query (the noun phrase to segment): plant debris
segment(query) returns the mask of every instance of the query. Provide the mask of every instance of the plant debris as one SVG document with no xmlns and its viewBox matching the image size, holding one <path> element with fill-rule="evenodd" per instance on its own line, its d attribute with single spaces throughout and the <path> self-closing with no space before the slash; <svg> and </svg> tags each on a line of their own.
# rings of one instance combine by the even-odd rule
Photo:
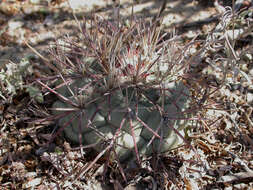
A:
<svg viewBox="0 0 253 190">
<path fill-rule="evenodd" d="M 26 40 L 40 53 L 45 57 L 49 57 L 45 50 L 49 43 L 65 34 L 74 38 L 78 29 L 67 1 L 26 1 L 1 0 L 0 5 L 0 67 L 1 71 L 0 92 L 0 187 L 5 189 L 113 189 L 128 190 L 141 189 L 253 189 L 253 116 L 252 110 L 253 98 L 253 40 L 252 27 L 253 23 L 252 0 L 236 1 L 236 13 L 225 6 L 231 6 L 231 1 L 214 1 L 219 4 L 198 0 L 167 2 L 165 9 L 161 14 L 164 18 L 161 24 L 165 31 L 170 31 L 175 27 L 183 42 L 190 45 L 188 49 L 189 53 L 203 56 L 194 58 L 194 64 L 189 68 L 196 75 L 192 78 L 202 85 L 191 83 L 199 97 L 198 102 L 204 103 L 205 107 L 197 116 L 200 122 L 195 122 L 191 127 L 187 128 L 187 139 L 192 147 L 197 151 L 198 156 L 189 146 L 185 145 L 158 156 L 154 155 L 142 158 L 141 166 L 134 162 L 119 165 L 116 161 L 109 160 L 107 155 L 102 156 L 90 167 L 97 155 L 92 149 L 83 150 L 78 146 L 68 143 L 62 134 L 48 145 L 48 141 L 58 128 L 53 120 L 42 120 L 50 115 L 49 107 L 56 100 L 55 96 L 49 95 L 44 88 L 39 87 L 33 82 L 34 78 L 47 79 L 52 71 L 42 65 L 43 60 L 38 56 L 28 57 L 32 52 L 25 45 Z M 109 0 L 101 0 L 101 5 L 96 1 L 86 9 L 76 9 L 76 19 L 88 18 L 92 12 L 98 13 L 105 17 L 115 15 L 116 3 Z M 147 17 L 152 18 L 159 10 L 160 4 L 152 1 L 141 1 L 135 2 L 134 10 L 136 17 Z M 123 0 L 117 5 L 125 19 L 131 14 L 132 8 L 129 1 Z M 206 39 L 209 34 L 210 39 L 217 37 L 216 46 L 210 46 L 208 51 L 202 51 L 203 44 L 201 40 Z M 22 73 L 22 58 L 29 57 L 29 65 Z M 29 91 L 24 90 L 28 84 L 33 85 Z M 201 91 L 206 86 L 210 86 L 210 91 Z M 221 28 L 217 28 L 217 23 L 222 23 Z M 228 50 L 224 52 L 224 43 Z M 89 168 L 84 174 L 82 170 Z M 224 59 L 228 54 L 230 59 Z M 224 70 L 228 71 L 224 77 Z"/>
</svg>

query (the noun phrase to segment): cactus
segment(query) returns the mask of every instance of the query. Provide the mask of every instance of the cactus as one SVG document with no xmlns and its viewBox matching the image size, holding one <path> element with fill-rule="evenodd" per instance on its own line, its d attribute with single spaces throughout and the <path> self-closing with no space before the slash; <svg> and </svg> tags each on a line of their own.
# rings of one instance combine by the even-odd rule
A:
<svg viewBox="0 0 253 190">
<path fill-rule="evenodd" d="M 114 23 L 96 17 L 88 30 L 85 24 L 80 27 L 82 37 L 75 42 L 65 39 L 65 44 L 53 47 L 51 52 L 56 61 L 54 68 L 58 73 L 57 85 L 53 88 L 40 81 L 38 82 L 58 96 L 59 100 L 53 104 L 53 114 L 57 116 L 60 129 L 70 141 L 92 146 L 96 151 L 108 150 L 121 161 L 131 159 L 135 157 L 140 161 L 140 155 L 149 155 L 155 152 L 165 152 L 183 143 L 184 129 L 189 122 L 189 115 L 188 111 L 191 101 L 190 90 L 182 80 L 182 76 L 187 69 L 179 45 L 173 36 L 166 40 L 167 34 L 161 35 L 161 30 L 152 22 L 148 27 L 141 22 L 135 21 L 130 24 Z M 81 41 L 83 45 L 76 43 Z"/>
</svg>

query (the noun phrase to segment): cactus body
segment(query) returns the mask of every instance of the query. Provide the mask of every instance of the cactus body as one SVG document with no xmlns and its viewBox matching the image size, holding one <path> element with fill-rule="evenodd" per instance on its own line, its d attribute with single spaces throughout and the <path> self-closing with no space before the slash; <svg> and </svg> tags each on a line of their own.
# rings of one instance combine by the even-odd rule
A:
<svg viewBox="0 0 253 190">
<path fill-rule="evenodd" d="M 100 22 L 95 22 L 95 27 L 98 31 L 102 31 L 101 36 L 97 36 L 92 29 L 89 31 L 84 27 L 82 31 L 85 47 L 79 47 L 71 42 L 68 47 L 72 47 L 72 62 L 68 56 L 71 53 L 66 53 L 60 48 L 52 55 L 58 54 L 57 61 L 59 71 L 59 83 L 61 87 L 57 89 L 57 94 L 61 100 L 55 102 L 53 106 L 55 109 L 54 114 L 59 114 L 66 110 L 72 110 L 58 120 L 59 127 L 64 128 L 64 132 L 67 138 L 75 143 L 81 143 L 87 145 L 93 145 L 98 152 L 105 149 L 104 145 L 112 150 L 114 149 L 120 160 L 124 160 L 132 158 L 140 154 L 149 155 L 153 152 L 162 152 L 167 151 L 181 144 L 183 140 L 172 130 L 175 129 L 184 137 L 184 132 L 183 128 L 187 125 L 187 116 L 186 111 L 191 101 L 190 90 L 185 86 L 181 80 L 187 66 L 185 58 L 180 48 L 173 39 L 164 42 L 160 35 L 160 30 L 154 26 L 147 28 L 143 22 L 137 22 L 127 27 L 125 25 L 110 23 L 104 20 Z"/>
<path fill-rule="evenodd" d="M 81 135 L 83 144 L 88 145 L 98 143 L 94 148 L 98 151 L 102 151 L 103 148 L 100 142 L 107 141 L 113 138 L 118 128 L 122 125 L 122 121 L 125 120 L 115 143 L 115 150 L 121 161 L 134 157 L 134 137 L 140 154 L 150 155 L 154 151 L 158 151 L 163 152 L 175 147 L 182 143 L 182 139 L 170 128 L 182 129 L 178 131 L 184 136 L 183 127 L 186 125 L 187 121 L 182 119 L 185 115 L 182 113 L 188 105 L 189 90 L 187 88 L 182 82 L 172 82 L 165 86 L 166 89 L 162 97 L 160 90 L 152 86 L 147 89 L 142 89 L 142 96 L 138 96 L 134 88 L 130 87 L 125 89 L 117 89 L 107 95 L 100 97 L 95 93 L 87 97 L 83 95 L 83 100 L 89 103 L 90 97 L 97 98 L 97 100 L 85 106 L 77 113 L 72 113 L 67 116 L 60 119 L 58 124 L 61 126 L 65 126 L 68 121 L 72 121 L 64 128 L 64 133 L 68 139 L 75 143 L 79 143 L 79 136 Z M 73 106 L 58 100 L 52 107 L 59 108 L 69 108 Z M 83 81 L 77 81 L 69 86 L 74 92 L 76 87 L 77 88 L 82 86 L 85 82 Z M 59 89 L 64 96 L 71 96 L 68 87 L 63 87 Z M 163 107 L 163 110 L 167 118 L 167 122 L 164 122 L 164 119 L 156 106 Z M 163 140 L 157 137 L 156 136 L 148 147 L 148 144 L 154 135 L 149 129 L 150 128 L 159 135 Z M 143 125 L 147 124 L 148 128 Z M 58 114 L 57 110 L 54 114 Z M 162 101 L 164 102 L 162 106 Z"/>
</svg>

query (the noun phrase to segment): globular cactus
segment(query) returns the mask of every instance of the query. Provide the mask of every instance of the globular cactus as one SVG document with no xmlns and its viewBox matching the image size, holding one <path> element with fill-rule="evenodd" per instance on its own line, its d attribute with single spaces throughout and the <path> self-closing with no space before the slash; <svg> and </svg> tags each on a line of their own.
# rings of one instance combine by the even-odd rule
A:
<svg viewBox="0 0 253 190">
<path fill-rule="evenodd" d="M 190 113 L 187 111 L 191 102 L 190 91 L 181 78 L 185 71 L 185 62 L 179 45 L 173 37 L 164 40 L 169 34 L 160 35 L 160 28 L 155 27 L 155 23 L 147 26 L 141 22 L 133 22 L 127 25 L 96 19 L 88 30 L 85 24 L 80 27 L 82 36 L 78 41 L 82 42 L 82 46 L 76 42 L 66 40 L 64 47 L 56 46 L 53 52 L 56 62 L 56 70 L 59 74 L 56 87 L 54 89 L 40 82 L 52 92 L 59 96 L 59 100 L 53 104 L 53 112 L 58 118 L 58 124 L 70 141 L 90 146 L 99 152 L 105 149 L 114 153 L 122 161 L 136 157 L 139 161 L 141 155 L 149 155 L 154 152 L 165 152 L 183 143 L 184 129 L 188 123 Z"/>
</svg>

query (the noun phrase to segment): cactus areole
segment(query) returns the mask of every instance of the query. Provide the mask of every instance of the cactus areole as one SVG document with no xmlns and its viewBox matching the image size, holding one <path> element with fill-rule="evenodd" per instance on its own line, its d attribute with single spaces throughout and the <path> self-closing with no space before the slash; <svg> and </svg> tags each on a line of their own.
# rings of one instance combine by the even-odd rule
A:
<svg viewBox="0 0 253 190">
<path fill-rule="evenodd" d="M 79 60 L 84 65 L 81 77 L 62 77 L 61 81 L 62 85 L 56 91 L 66 99 L 61 98 L 52 105 L 54 109 L 53 113 L 57 115 L 65 112 L 64 116 L 58 119 L 58 124 L 63 130 L 66 137 L 71 141 L 78 144 L 90 145 L 99 152 L 105 149 L 105 146 L 113 145 L 110 149 L 112 154 L 116 154 L 121 161 L 128 160 L 143 155 L 150 155 L 154 152 L 165 152 L 182 144 L 183 140 L 173 129 L 175 129 L 184 137 L 184 128 L 188 121 L 185 111 L 189 107 L 190 97 L 190 91 L 179 78 L 182 65 L 176 54 L 177 48 L 172 46 L 170 42 L 158 43 L 158 37 L 150 32 L 144 33 L 137 33 L 135 40 L 126 44 L 124 38 L 130 40 L 129 36 L 133 30 L 128 30 L 128 33 L 110 32 L 112 40 L 106 40 L 106 36 L 100 39 L 107 45 L 106 53 L 103 56 L 105 46 L 101 43 L 93 42 L 95 44 L 86 47 L 89 51 L 99 51 L 99 48 L 95 49 L 91 47 L 100 46 L 101 53 L 94 56 L 86 57 Z M 177 62 L 172 62 L 177 58 Z M 75 76 L 74 71 L 71 76 Z"/>
</svg>

